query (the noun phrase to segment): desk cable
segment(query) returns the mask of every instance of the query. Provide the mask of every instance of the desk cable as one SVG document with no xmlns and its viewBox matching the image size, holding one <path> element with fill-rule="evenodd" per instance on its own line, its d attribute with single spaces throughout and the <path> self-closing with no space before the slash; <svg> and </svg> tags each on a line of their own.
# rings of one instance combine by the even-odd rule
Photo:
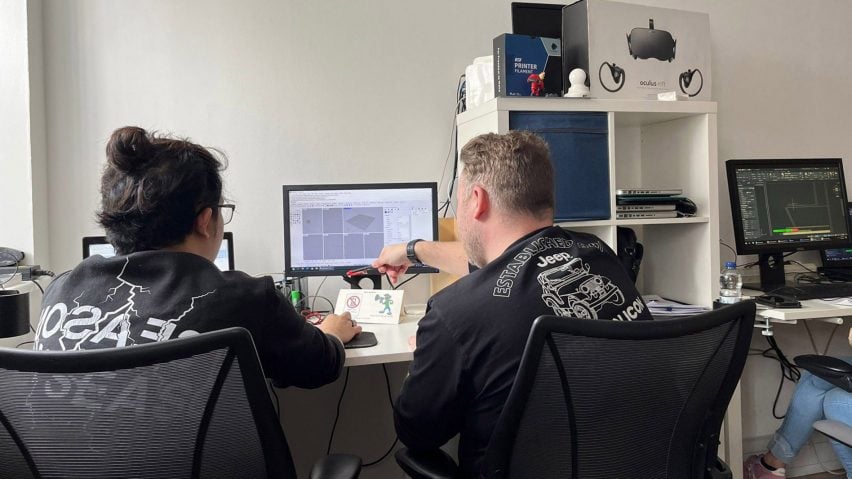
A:
<svg viewBox="0 0 852 479">
<path fill-rule="evenodd" d="M 351 368 L 346 368 L 346 373 L 343 386 L 337 403 L 335 417 L 333 423 L 332 428 L 327 447 L 326 455 L 329 455 L 331 452 L 332 443 L 336 428 L 340 415 L 340 408 L 345 394 L 349 379 L 350 372 Z"/>
<path fill-rule="evenodd" d="M 779 385 L 773 402 L 772 413 L 774 418 L 779 419 L 784 419 L 786 414 L 779 416 L 776 411 L 778 402 L 784 381 L 788 380 L 794 383 L 798 381 L 801 376 L 799 368 L 788 360 L 779 347 L 773 336 L 764 336 L 770 346 L 760 354 L 764 357 L 773 359 L 778 361 L 781 369 L 781 377 L 779 381 Z"/>
<path fill-rule="evenodd" d="M 417 273 L 401 282 L 399 284 L 395 285 L 391 282 L 390 277 L 385 272 L 385 277 L 393 290 L 396 290 L 400 288 L 410 281 L 414 279 L 420 275 L 420 273 Z"/>
<path fill-rule="evenodd" d="M 329 455 L 331 451 L 335 430 L 340 417 L 340 409 L 348 383 L 351 368 L 347 368 L 347 370 L 342 390 L 337 403 L 335 418 L 333 423 L 326 454 Z M 399 440 L 398 436 L 395 434 L 395 439 L 387 451 L 380 457 L 373 461 L 364 463 L 361 467 L 368 467 L 373 466 L 383 461 L 393 450 L 396 446 Z M 393 409 L 393 401 L 390 386 L 390 381 L 386 365 L 382 363 L 382 367 L 386 384 L 386 388 L 390 405 Z"/>
</svg>

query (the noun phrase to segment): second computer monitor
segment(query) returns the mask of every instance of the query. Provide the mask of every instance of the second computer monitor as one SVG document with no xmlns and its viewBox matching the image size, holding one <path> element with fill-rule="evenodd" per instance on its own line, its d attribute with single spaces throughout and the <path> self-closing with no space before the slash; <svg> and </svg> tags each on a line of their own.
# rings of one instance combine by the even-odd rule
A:
<svg viewBox="0 0 852 479">
<path fill-rule="evenodd" d="M 370 265 L 378 256 L 384 246 L 396 243 L 406 243 L 412 239 L 437 240 L 437 183 L 343 184 L 333 185 L 284 185 L 283 192 L 285 250 L 285 275 L 290 276 L 323 276 L 344 275 L 349 270 Z M 437 270 L 423 265 L 414 265 L 408 272 L 437 272 Z"/>
<path fill-rule="evenodd" d="M 850 241 L 850 228 L 847 213 L 847 196 L 841 159 L 779 159 L 775 160 L 728 160 L 726 164 L 737 254 L 759 254 L 762 288 L 784 283 L 782 252 L 821 249 L 846 246 Z"/>
<path fill-rule="evenodd" d="M 115 249 L 104 236 L 94 236 L 92 237 L 84 237 L 82 241 L 83 249 L 83 260 L 93 255 L 99 255 L 108 258 L 116 255 Z M 224 232 L 223 239 L 216 257 L 214 264 L 222 271 L 234 270 L 234 251 L 233 234 L 230 232 Z"/>
</svg>

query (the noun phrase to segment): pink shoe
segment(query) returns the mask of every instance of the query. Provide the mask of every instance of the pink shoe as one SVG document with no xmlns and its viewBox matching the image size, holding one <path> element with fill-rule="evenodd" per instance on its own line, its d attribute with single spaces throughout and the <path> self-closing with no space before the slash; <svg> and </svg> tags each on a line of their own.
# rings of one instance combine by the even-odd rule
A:
<svg viewBox="0 0 852 479">
<path fill-rule="evenodd" d="M 785 468 L 779 468 L 773 471 L 768 470 L 761 462 L 761 456 L 753 455 L 748 458 L 743 464 L 744 470 L 744 479 L 786 479 Z"/>
</svg>

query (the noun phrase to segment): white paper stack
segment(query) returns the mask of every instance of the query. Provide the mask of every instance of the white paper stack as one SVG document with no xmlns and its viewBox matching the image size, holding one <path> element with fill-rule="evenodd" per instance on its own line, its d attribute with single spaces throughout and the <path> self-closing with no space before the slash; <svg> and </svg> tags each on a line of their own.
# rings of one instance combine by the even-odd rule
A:
<svg viewBox="0 0 852 479">
<path fill-rule="evenodd" d="M 693 315 L 705 312 L 709 310 L 709 308 L 697 305 L 686 304 L 665 299 L 657 295 L 644 295 L 643 299 L 648 307 L 651 315 L 655 317 L 665 317 Z"/>
</svg>

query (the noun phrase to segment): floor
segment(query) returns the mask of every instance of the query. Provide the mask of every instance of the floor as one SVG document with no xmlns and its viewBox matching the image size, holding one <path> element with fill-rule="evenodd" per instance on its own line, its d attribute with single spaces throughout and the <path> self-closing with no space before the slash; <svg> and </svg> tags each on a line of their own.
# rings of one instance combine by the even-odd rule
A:
<svg viewBox="0 0 852 479">
<path fill-rule="evenodd" d="M 846 477 L 842 475 L 835 475 L 828 473 L 820 473 L 816 474 L 804 476 L 800 476 L 796 479 L 836 479 Z"/>
</svg>

